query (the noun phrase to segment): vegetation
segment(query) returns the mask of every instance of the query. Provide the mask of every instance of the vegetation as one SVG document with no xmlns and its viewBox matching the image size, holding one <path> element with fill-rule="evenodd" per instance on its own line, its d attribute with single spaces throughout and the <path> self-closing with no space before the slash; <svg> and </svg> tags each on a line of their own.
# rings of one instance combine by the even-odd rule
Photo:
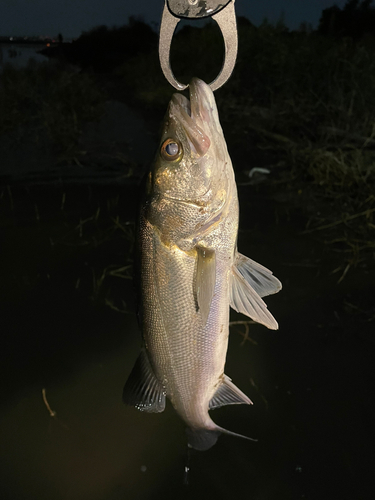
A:
<svg viewBox="0 0 375 500">
<path fill-rule="evenodd" d="M 76 46 L 84 45 L 94 47 L 101 51 L 104 49 L 111 49 L 126 55 L 136 55 L 150 51 L 157 43 L 158 38 L 156 33 L 152 29 L 152 28 L 140 20 L 130 17 L 128 24 L 120 27 L 115 27 L 109 28 L 104 25 L 99 26 L 81 34 L 81 36 L 72 44 Z"/>
<path fill-rule="evenodd" d="M 348 264 L 355 265 L 367 249 L 374 251 L 375 177 L 375 124 L 373 111 L 375 107 L 375 37 L 368 32 L 364 38 L 348 28 L 348 19 L 352 16 L 362 19 L 375 15 L 370 2 L 350 0 L 342 10 L 336 7 L 323 11 L 318 33 L 290 32 L 281 22 L 274 26 L 264 22 L 258 29 L 245 19 L 238 19 L 239 39 L 238 60 L 232 77 L 216 94 L 221 120 L 225 127 L 230 150 L 240 149 L 245 157 L 249 149 L 261 151 L 263 162 L 283 163 L 285 167 L 277 180 L 293 191 L 311 191 L 328 207 L 323 214 L 313 216 L 308 231 L 316 230 L 334 245 L 334 249 L 348 254 Z M 26 125 L 31 127 L 36 137 L 47 135 L 60 150 L 74 149 L 84 121 L 99 117 L 105 97 L 95 82 L 93 73 L 80 73 L 55 65 L 31 65 L 21 71 L 6 67 L 1 77 L 0 94 L 0 134 Z M 74 46 L 100 46 L 129 48 L 124 60 L 106 77 L 119 88 L 127 90 L 120 95 L 132 105 L 161 117 L 171 96 L 171 89 L 160 69 L 155 32 L 141 22 L 132 20 L 127 27 L 109 29 L 100 27 L 82 35 Z M 209 23 L 202 28 L 186 26 L 174 36 L 171 54 L 171 66 L 179 81 L 188 82 L 193 75 L 211 82 L 221 69 L 223 49 L 222 36 L 216 23 Z M 331 13 L 335 13 L 335 36 L 325 36 Z M 145 37 L 145 45 L 123 41 Z"/>
<path fill-rule="evenodd" d="M 351 37 L 357 40 L 368 34 L 375 35 L 375 8 L 372 6 L 373 0 L 348 0 L 342 10 L 336 5 L 323 10 L 318 30 L 320 34 L 340 37 Z"/>
<path fill-rule="evenodd" d="M 27 67 L 18 69 L 6 64 L 0 76 L 0 134 L 9 134 L 15 139 L 25 133 L 31 134 L 35 143 L 49 144 L 59 154 L 63 154 L 65 161 L 74 156 L 74 149 L 78 142 L 84 122 L 98 118 L 102 112 L 105 98 L 92 77 L 88 74 L 80 74 L 74 69 L 55 62 L 37 63 L 31 60 Z"/>
<path fill-rule="evenodd" d="M 158 37 L 151 27 L 141 21 L 131 17 L 128 24 L 124 26 L 108 28 L 106 25 L 98 26 L 87 32 L 83 32 L 81 36 L 71 44 L 60 47 L 52 47 L 44 52 L 48 55 L 55 50 L 57 57 L 62 49 L 65 58 L 74 64 L 78 64 L 85 69 L 89 68 L 98 73 L 106 73 L 111 71 L 118 66 L 131 57 L 140 56 L 151 51 L 158 44 Z"/>
</svg>

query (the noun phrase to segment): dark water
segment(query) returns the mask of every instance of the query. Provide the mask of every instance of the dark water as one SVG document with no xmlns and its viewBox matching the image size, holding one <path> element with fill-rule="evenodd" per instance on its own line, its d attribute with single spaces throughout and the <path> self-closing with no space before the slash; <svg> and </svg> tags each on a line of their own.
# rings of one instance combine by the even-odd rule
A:
<svg viewBox="0 0 375 500">
<path fill-rule="evenodd" d="M 190 461 L 189 487 L 182 484 L 187 455 L 184 426 L 169 405 L 162 415 L 145 415 L 121 403 L 122 387 L 137 355 L 140 341 L 134 310 L 134 296 L 131 280 L 103 273 L 108 266 L 131 266 L 132 231 L 137 195 L 137 187 L 25 187 L 13 185 L 1 188 L 1 316 L 0 499 L 102 500 L 172 498 L 246 498 L 259 500 L 322 499 L 366 499 L 373 484 L 374 458 L 374 323 L 346 309 L 344 301 L 370 306 L 374 296 L 374 272 L 363 268 L 349 275 L 338 287 L 338 275 L 329 273 L 335 267 L 335 257 L 310 235 L 299 234 L 307 220 L 301 210 L 248 186 L 240 187 L 241 229 L 239 236 L 239 251 L 273 270 L 285 285 L 282 292 L 266 301 L 280 325 L 278 333 L 251 324 L 248 341 L 243 339 L 244 326 L 232 327 L 226 372 L 254 402 L 253 407 L 235 406 L 215 410 L 211 418 L 227 429 L 259 439 L 257 444 L 223 435 L 208 452 L 193 452 Z M 233 315 L 233 320 L 244 320 L 240 315 Z M 56 414 L 51 417 L 46 402 Z"/>
<path fill-rule="evenodd" d="M 40 62 L 46 61 L 46 57 L 38 53 L 44 46 L 40 44 L 33 45 L 29 44 L 22 45 L 22 44 L 0 44 L 0 74 L 1 72 L 1 66 L 4 64 L 11 64 L 18 68 L 26 66 L 30 59 Z"/>
</svg>

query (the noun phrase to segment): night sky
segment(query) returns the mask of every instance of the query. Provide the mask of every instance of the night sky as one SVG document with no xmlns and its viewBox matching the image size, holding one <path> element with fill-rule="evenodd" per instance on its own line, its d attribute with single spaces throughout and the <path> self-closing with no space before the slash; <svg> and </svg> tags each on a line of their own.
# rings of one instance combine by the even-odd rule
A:
<svg viewBox="0 0 375 500">
<path fill-rule="evenodd" d="M 149 23 L 159 23 L 163 6 L 165 0 L 19 0 L 0 0 L 0 35 L 10 35 L 23 36 L 44 35 L 55 36 L 61 32 L 66 38 L 77 37 L 83 31 L 99 25 L 105 24 L 109 26 L 126 24 L 129 16 L 141 16 L 143 20 Z M 272 22 L 277 21 L 283 14 L 285 24 L 291 29 L 297 29 L 302 21 L 306 21 L 316 27 L 319 20 L 322 9 L 331 6 L 335 3 L 340 6 L 346 4 L 345 0 L 236 0 L 236 9 L 237 15 L 247 16 L 254 24 L 259 24 L 266 17 Z"/>
</svg>

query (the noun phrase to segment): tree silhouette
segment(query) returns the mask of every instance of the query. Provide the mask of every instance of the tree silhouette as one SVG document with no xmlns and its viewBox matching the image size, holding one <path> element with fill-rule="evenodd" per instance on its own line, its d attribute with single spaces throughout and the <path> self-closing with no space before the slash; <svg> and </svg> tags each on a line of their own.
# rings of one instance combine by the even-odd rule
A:
<svg viewBox="0 0 375 500">
<path fill-rule="evenodd" d="M 375 35 L 375 9 L 372 5 L 372 0 L 348 0 L 342 10 L 336 5 L 323 10 L 320 20 L 318 30 L 321 34 L 339 37 L 350 37 L 356 40 L 360 39 L 366 34 L 371 34 Z"/>
<path fill-rule="evenodd" d="M 138 19 L 131 17 L 128 24 L 120 27 L 115 27 L 109 28 L 104 25 L 95 27 L 88 31 L 82 33 L 80 37 L 71 44 L 60 44 L 60 47 L 51 47 L 43 49 L 42 53 L 49 57 L 55 57 L 79 65 L 83 68 L 91 68 L 95 71 L 102 72 L 107 72 L 112 70 L 131 57 L 149 52 L 156 47 L 158 38 L 156 34 L 149 25 Z"/>
</svg>

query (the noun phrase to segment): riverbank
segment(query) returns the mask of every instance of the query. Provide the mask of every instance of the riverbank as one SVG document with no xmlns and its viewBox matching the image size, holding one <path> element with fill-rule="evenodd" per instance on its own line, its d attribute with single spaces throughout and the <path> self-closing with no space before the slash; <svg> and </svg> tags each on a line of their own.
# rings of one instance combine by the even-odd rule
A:
<svg viewBox="0 0 375 500">
<path fill-rule="evenodd" d="M 352 184 L 338 184 L 332 169 L 318 180 L 317 169 L 307 170 L 311 158 L 321 158 L 313 167 L 331 166 L 341 148 L 344 166 L 347 158 L 343 142 L 331 155 L 332 143 L 323 150 L 324 143 L 306 145 L 306 135 L 292 134 L 293 123 L 300 123 L 298 112 L 283 133 L 279 129 L 286 117 L 265 104 L 234 106 L 229 94 L 217 93 L 219 111 L 235 170 L 240 202 L 239 251 L 271 269 L 283 284 L 282 292 L 265 300 L 281 327 L 277 333 L 247 322 L 244 316 L 233 313 L 226 373 L 254 401 L 253 407 L 229 406 L 216 411 L 212 418 L 223 427 L 260 440 L 255 444 L 224 435 L 210 451 L 190 456 L 190 487 L 182 486 L 186 455 L 185 428 L 170 406 L 161 415 L 147 415 L 121 405 L 122 387 L 137 356 L 140 344 L 133 284 L 134 230 L 140 178 L 149 164 L 158 141 L 159 127 L 171 89 L 148 85 L 143 74 L 137 86 L 119 74 L 108 77 L 69 71 L 56 74 L 61 92 L 45 102 L 39 78 L 35 93 L 13 94 L 19 114 L 2 123 L 0 167 L 0 271 L 2 278 L 0 313 L 2 320 L 0 436 L 1 498 L 98 500 L 172 498 L 229 498 L 234 492 L 261 500 L 324 499 L 366 499 L 372 490 L 375 461 L 371 437 L 374 433 L 374 290 L 375 274 L 372 232 L 367 249 L 352 235 L 364 221 L 369 232 L 373 223 L 365 197 L 363 209 L 354 204 L 364 185 L 371 189 L 371 177 L 352 177 Z M 353 138 L 350 154 L 371 151 L 371 143 L 360 149 Z M 253 166 L 269 170 L 248 176 Z M 151 72 L 148 60 L 143 67 Z M 129 74 L 129 65 L 121 73 Z"/>
</svg>

